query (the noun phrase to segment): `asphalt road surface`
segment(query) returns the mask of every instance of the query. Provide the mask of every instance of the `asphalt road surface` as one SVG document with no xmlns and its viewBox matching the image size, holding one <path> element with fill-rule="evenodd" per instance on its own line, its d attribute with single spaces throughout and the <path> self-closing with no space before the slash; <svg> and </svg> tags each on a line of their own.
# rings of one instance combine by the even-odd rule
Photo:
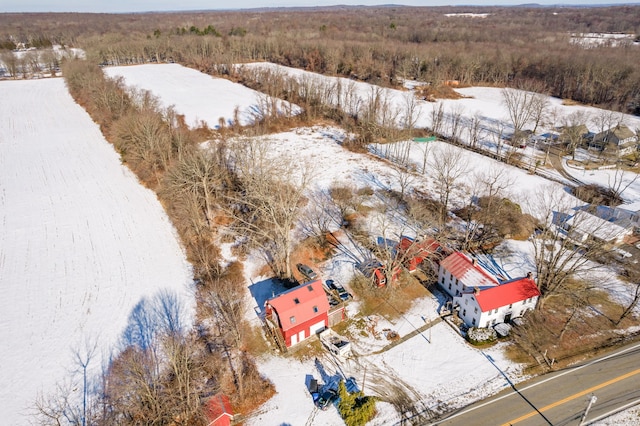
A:
<svg viewBox="0 0 640 426">
<path fill-rule="evenodd" d="M 549 374 L 515 385 L 505 376 L 506 389 L 495 396 L 459 410 L 433 425 L 492 425 L 501 426 L 516 425 L 520 426 L 549 425 L 555 426 L 588 424 L 596 420 L 612 414 L 622 407 L 640 404 L 640 344 L 636 343 L 622 348 L 596 359 Z M 582 418 L 591 400 L 593 400 L 584 423 Z"/>
</svg>

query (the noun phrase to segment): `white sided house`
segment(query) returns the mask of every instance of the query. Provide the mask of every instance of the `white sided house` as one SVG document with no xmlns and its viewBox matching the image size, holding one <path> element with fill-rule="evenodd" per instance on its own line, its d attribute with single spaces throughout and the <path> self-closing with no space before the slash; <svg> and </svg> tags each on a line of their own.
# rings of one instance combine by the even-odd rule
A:
<svg viewBox="0 0 640 426">
<path fill-rule="evenodd" d="M 497 324 L 510 322 L 512 318 L 522 317 L 526 312 L 535 308 L 540 293 L 534 280 L 529 276 L 509 281 L 497 286 L 483 289 L 474 289 L 454 298 L 453 305 L 459 307 L 458 315 L 467 326 L 484 328 L 491 327 Z"/>
<path fill-rule="evenodd" d="M 475 260 L 460 252 L 455 252 L 443 260 L 440 264 L 438 283 L 453 298 L 453 308 L 458 309 L 458 316 L 470 327 L 489 327 L 499 323 L 508 322 L 513 318 L 521 317 L 527 311 L 535 307 L 540 293 L 534 280 L 529 276 L 501 283 L 497 278 L 478 264 Z"/>
<path fill-rule="evenodd" d="M 499 285 L 497 278 L 480 266 L 475 259 L 470 258 L 462 252 L 455 252 L 442 260 L 440 264 L 438 278 L 438 282 L 443 289 L 453 298 L 475 288 L 483 289 L 493 287 Z"/>
</svg>

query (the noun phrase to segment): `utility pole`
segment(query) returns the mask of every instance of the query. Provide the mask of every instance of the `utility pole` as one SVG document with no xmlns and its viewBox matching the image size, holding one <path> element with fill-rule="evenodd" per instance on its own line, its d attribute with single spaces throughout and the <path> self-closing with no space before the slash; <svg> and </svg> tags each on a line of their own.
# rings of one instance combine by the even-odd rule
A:
<svg viewBox="0 0 640 426">
<path fill-rule="evenodd" d="M 597 401 L 597 398 L 593 393 L 589 400 L 588 404 L 581 418 L 580 422 L 580 426 L 582 426 L 583 425 L 585 420 L 592 405 Z"/>
</svg>

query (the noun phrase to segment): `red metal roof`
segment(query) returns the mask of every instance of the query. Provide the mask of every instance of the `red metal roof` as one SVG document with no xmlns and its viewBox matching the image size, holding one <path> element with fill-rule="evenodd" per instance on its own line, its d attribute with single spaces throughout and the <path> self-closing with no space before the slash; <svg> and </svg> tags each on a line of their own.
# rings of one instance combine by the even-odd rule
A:
<svg viewBox="0 0 640 426">
<path fill-rule="evenodd" d="M 279 318 L 282 330 L 285 331 L 289 329 L 327 313 L 329 310 L 329 303 L 321 282 L 319 279 L 297 287 L 266 301 L 276 312 Z M 290 322 L 293 316 L 295 323 Z"/>
<path fill-rule="evenodd" d="M 534 280 L 530 278 L 525 277 L 504 283 L 498 286 L 484 289 L 479 291 L 475 296 L 482 312 L 487 312 L 510 304 L 519 302 L 536 296 L 540 296 L 540 292 Z"/>
<path fill-rule="evenodd" d="M 205 413 L 210 426 L 226 425 L 230 424 L 229 419 L 233 417 L 233 411 L 228 397 L 222 393 L 218 393 L 210 398 L 207 402 L 205 408 Z"/>
<path fill-rule="evenodd" d="M 428 238 L 420 241 L 416 241 L 408 237 L 404 236 L 400 239 L 399 247 L 400 251 L 406 253 L 406 256 L 409 257 L 421 256 L 423 258 L 437 252 L 441 246 L 436 240 L 432 238 Z"/>
<path fill-rule="evenodd" d="M 461 252 L 455 252 L 446 258 L 441 262 L 441 266 L 448 271 L 456 278 L 469 288 L 477 287 L 481 288 L 488 287 L 497 286 L 499 283 L 497 279 L 478 264 L 473 262 L 471 259 Z"/>
</svg>

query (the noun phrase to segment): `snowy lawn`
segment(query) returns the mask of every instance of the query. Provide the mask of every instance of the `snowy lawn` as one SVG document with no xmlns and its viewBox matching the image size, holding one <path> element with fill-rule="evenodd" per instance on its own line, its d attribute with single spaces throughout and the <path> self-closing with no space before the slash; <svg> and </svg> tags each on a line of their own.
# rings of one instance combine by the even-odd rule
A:
<svg viewBox="0 0 640 426">
<path fill-rule="evenodd" d="M 109 67 L 103 69 L 108 77 L 123 77 L 127 86 L 149 91 L 160 99 L 161 105 L 165 108 L 173 106 L 178 114 L 184 115 L 187 125 L 198 128 L 204 122 L 209 128 L 218 128 L 221 120 L 228 126 L 235 120 L 235 110 L 238 110 L 239 125 L 249 125 L 261 118 L 265 111 L 265 104 L 273 102 L 261 93 L 225 79 L 212 77 L 195 70 L 176 64 L 146 64 L 144 65 Z M 298 113 L 300 108 L 287 102 L 276 100 L 280 113 Z"/>
<path fill-rule="evenodd" d="M 190 293 L 191 271 L 173 228 L 153 192 L 141 186 L 131 172 L 120 163 L 119 157 L 84 110 L 70 98 L 62 79 L 0 82 L 0 234 L 0 350 L 2 386 L 0 390 L 0 409 L 3 423 L 9 425 L 29 424 L 28 412 L 39 392 L 49 393 L 55 391 L 55 385 L 79 369 L 72 352 L 96 344 L 96 356 L 90 364 L 94 371 L 100 368 L 102 356 L 115 347 L 135 306 L 165 291 L 176 293 L 185 304 L 185 319 L 189 320 L 193 297 Z"/>
</svg>

